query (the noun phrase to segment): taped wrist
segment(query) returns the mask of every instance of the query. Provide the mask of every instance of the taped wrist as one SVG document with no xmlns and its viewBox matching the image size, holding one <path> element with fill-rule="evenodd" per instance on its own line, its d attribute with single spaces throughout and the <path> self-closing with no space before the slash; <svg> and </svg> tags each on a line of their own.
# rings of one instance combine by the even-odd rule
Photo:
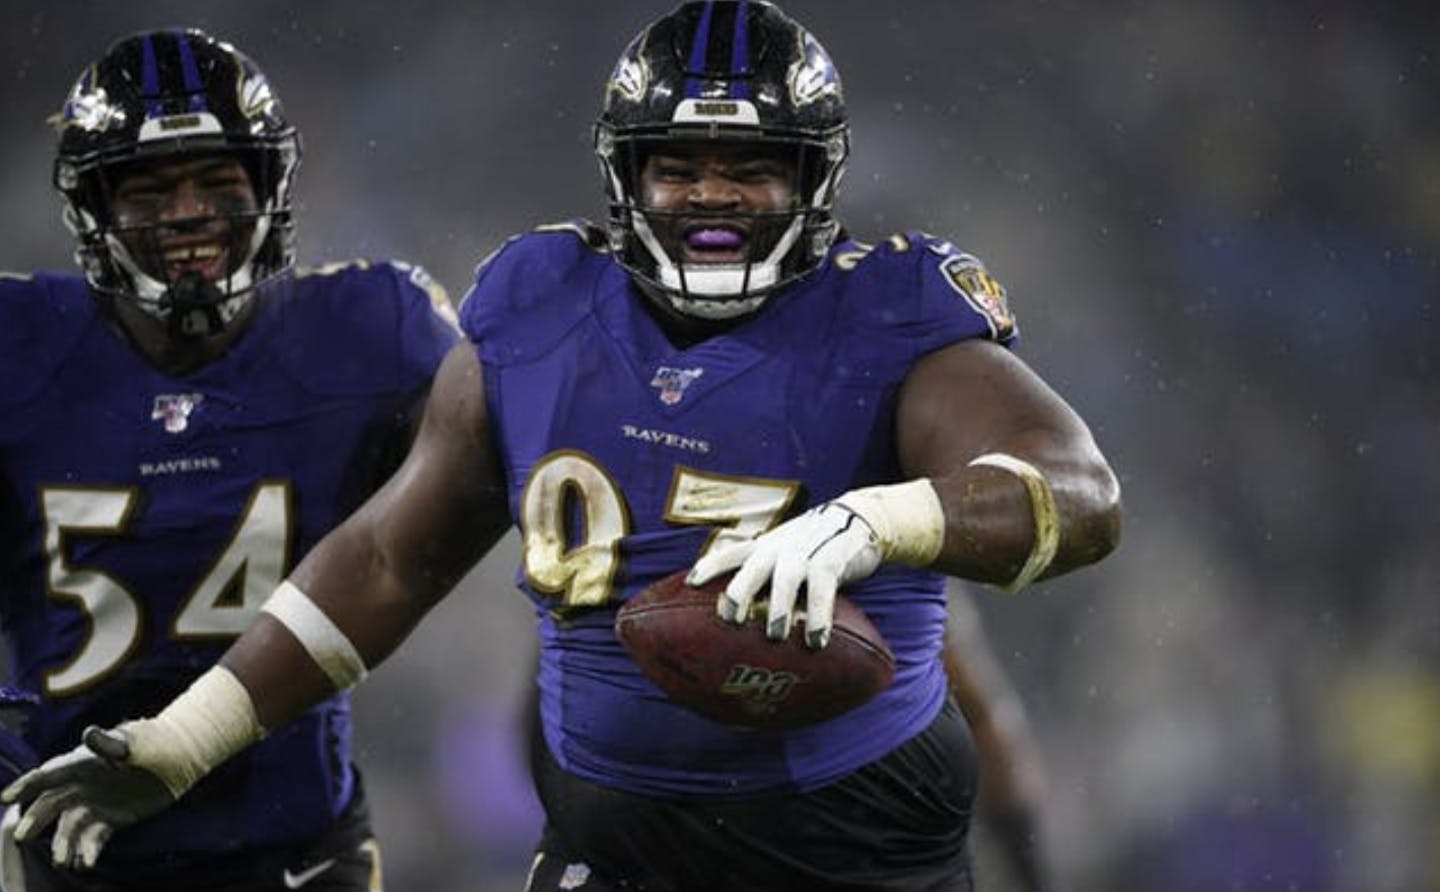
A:
<svg viewBox="0 0 1440 892">
<path fill-rule="evenodd" d="M 945 520 L 942 505 L 929 479 L 921 478 L 906 483 L 863 488 L 849 491 L 834 500 L 853 512 L 869 525 L 877 536 L 877 547 L 883 560 L 925 568 L 938 557 L 944 540 Z"/>
<path fill-rule="evenodd" d="M 287 579 L 278 588 L 261 608 L 285 626 L 298 640 L 310 656 L 324 672 L 338 691 L 346 690 L 362 681 L 367 672 L 364 662 L 350 640 L 306 594 Z"/>
<path fill-rule="evenodd" d="M 1060 536 L 1060 517 L 1049 480 L 1032 464 L 1009 454 L 996 452 L 982 455 L 969 462 L 970 466 L 986 466 L 998 468 L 1016 475 L 1024 485 L 1030 497 L 1034 529 L 1033 544 L 1026 561 L 1015 578 L 1001 589 L 1008 593 L 1017 592 L 1031 583 L 1049 567 L 1057 553 Z"/>
<path fill-rule="evenodd" d="M 249 693 L 233 672 L 217 664 L 203 674 L 155 717 L 122 723 L 119 727 L 129 748 L 128 762 L 155 774 L 176 799 L 223 761 L 264 737 L 265 731 L 259 722 Z"/>
</svg>

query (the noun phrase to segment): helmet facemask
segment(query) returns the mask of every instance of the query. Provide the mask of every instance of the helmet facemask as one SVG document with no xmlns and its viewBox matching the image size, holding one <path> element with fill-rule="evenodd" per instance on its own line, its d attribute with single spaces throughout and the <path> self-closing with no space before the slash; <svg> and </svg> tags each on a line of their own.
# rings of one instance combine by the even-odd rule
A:
<svg viewBox="0 0 1440 892">
<path fill-rule="evenodd" d="M 623 52 L 606 86 L 602 110 L 595 128 L 595 149 L 605 183 L 611 250 L 648 296 L 672 313 L 698 320 L 732 320 L 755 312 L 776 292 L 817 270 L 840 230 L 831 212 L 848 153 L 848 125 L 838 73 L 815 37 L 772 4 L 758 0 L 690 0 L 644 29 Z M 676 225 L 704 225 L 706 208 L 696 205 L 684 210 L 647 207 L 642 175 L 647 158 L 679 146 L 699 154 L 745 148 L 783 158 L 794 170 L 793 199 L 786 208 L 743 208 L 714 212 L 717 243 L 725 243 L 724 228 L 730 226 L 744 235 L 745 256 L 716 260 L 724 251 L 687 250 L 675 240 Z"/>
<path fill-rule="evenodd" d="M 771 293 L 812 272 L 832 243 L 839 226 L 832 216 L 835 189 L 844 167 L 846 144 L 842 133 L 822 142 L 803 138 L 764 138 L 748 133 L 696 136 L 680 130 L 661 136 L 633 134 L 617 138 L 602 128 L 597 131 L 597 147 L 610 199 L 610 228 L 615 255 L 629 272 L 680 315 L 710 320 L 727 320 L 759 310 Z M 641 177 L 647 160 L 681 144 L 703 154 L 707 146 L 762 153 L 782 161 L 792 172 L 792 197 L 787 206 L 774 208 L 707 209 L 693 206 L 665 208 L 646 205 Z M 703 239 L 714 222 L 712 242 L 725 243 L 724 231 L 737 228 L 736 238 L 744 237 L 744 257 L 718 261 L 687 257 L 682 242 L 686 230 Z"/>
<path fill-rule="evenodd" d="M 128 301 L 144 313 L 162 321 L 173 338 L 215 335 L 241 315 L 256 285 L 279 270 L 262 257 L 277 217 L 288 220 L 288 214 L 260 205 L 260 196 L 278 194 L 261 178 L 270 175 L 258 152 L 229 153 L 222 150 L 214 155 L 191 153 L 98 166 L 87 174 L 94 182 L 85 190 L 94 200 L 70 203 L 65 218 L 81 242 L 82 266 L 93 273 L 92 284 L 115 299 Z M 202 212 L 188 218 L 162 211 L 171 199 L 155 192 L 165 188 L 164 177 L 174 164 L 181 169 L 220 168 L 232 159 L 229 169 L 242 175 L 244 183 L 208 190 L 199 197 Z M 138 176 L 145 184 L 152 208 L 137 207 L 125 185 Z"/>
</svg>

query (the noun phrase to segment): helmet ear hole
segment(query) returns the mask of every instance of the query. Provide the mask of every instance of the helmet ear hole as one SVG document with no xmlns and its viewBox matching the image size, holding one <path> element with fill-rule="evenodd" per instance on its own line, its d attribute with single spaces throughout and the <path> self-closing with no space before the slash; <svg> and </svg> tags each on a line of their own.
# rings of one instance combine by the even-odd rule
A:
<svg viewBox="0 0 1440 892">
<path fill-rule="evenodd" d="M 838 72 L 820 43 L 794 20 L 768 2 L 687 2 L 643 30 L 622 53 L 606 86 L 594 144 L 606 180 L 610 242 L 618 260 L 649 292 L 660 294 L 675 313 L 707 319 L 729 319 L 758 309 L 774 292 L 817 270 L 839 229 L 832 216 L 834 198 L 848 152 L 848 124 Z M 651 229 L 640 206 L 640 172 L 647 157 L 667 142 L 751 142 L 794 150 L 797 174 L 795 199 L 773 250 L 724 270 L 719 264 L 693 263 L 669 255 Z"/>
</svg>

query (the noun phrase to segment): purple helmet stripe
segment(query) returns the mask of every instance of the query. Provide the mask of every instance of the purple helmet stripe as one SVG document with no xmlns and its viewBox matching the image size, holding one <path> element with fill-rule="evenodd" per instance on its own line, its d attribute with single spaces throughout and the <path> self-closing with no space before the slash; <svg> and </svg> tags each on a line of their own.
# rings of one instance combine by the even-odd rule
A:
<svg viewBox="0 0 1440 892">
<path fill-rule="evenodd" d="M 189 96 L 189 111 L 203 111 L 207 109 L 203 86 L 189 41 L 183 32 L 177 32 L 175 36 L 177 41 L 180 64 L 184 81 L 184 87 Z"/>
<path fill-rule="evenodd" d="M 146 98 L 146 117 L 161 117 L 164 113 L 163 105 L 159 98 L 160 89 L 158 64 L 151 35 L 146 35 L 142 41 L 141 95 Z"/>
<path fill-rule="evenodd" d="M 688 67 L 689 72 L 703 72 L 705 69 L 714 2 L 711 0 L 705 4 L 690 52 Z M 700 94 L 701 82 L 699 78 L 687 77 L 686 81 L 685 94 L 686 98 L 697 98 Z"/>
<path fill-rule="evenodd" d="M 732 76 L 729 98 L 750 99 L 750 84 L 747 78 L 740 75 L 750 75 L 748 40 L 748 0 L 741 0 L 735 20 L 730 68 Z"/>
</svg>

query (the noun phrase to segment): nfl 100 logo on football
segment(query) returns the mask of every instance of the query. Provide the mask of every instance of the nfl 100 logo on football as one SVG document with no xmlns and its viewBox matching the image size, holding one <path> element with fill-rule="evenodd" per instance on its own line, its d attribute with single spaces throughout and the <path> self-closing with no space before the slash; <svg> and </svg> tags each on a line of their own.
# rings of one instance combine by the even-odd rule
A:
<svg viewBox="0 0 1440 892">
<path fill-rule="evenodd" d="M 747 702 L 747 708 L 751 703 L 756 711 L 767 711 L 785 699 L 799 681 L 799 677 L 792 672 L 742 664 L 736 664 L 731 666 L 721 689 L 722 694 L 738 697 Z"/>
<path fill-rule="evenodd" d="M 185 431 L 189 425 L 190 416 L 198 405 L 203 401 L 203 393 L 186 393 L 184 394 L 160 394 L 155 397 L 151 413 L 151 420 L 161 421 L 166 432 L 173 434 Z"/>
</svg>

